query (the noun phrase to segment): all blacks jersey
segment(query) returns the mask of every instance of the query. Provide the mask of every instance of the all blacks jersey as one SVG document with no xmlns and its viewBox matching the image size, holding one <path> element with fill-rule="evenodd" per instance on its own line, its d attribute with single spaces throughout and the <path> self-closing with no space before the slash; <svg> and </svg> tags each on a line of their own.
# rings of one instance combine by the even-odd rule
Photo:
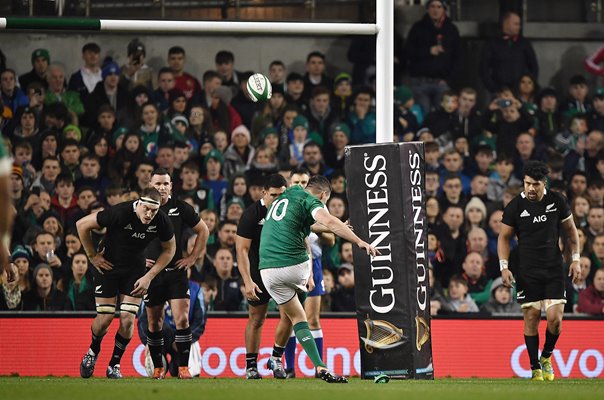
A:
<svg viewBox="0 0 604 400">
<path fill-rule="evenodd" d="M 99 247 L 99 251 L 105 249 L 104 258 L 113 264 L 115 269 L 144 268 L 145 264 L 145 248 L 156 238 L 162 241 L 168 241 L 175 235 L 171 222 L 163 211 L 159 210 L 151 222 L 147 225 L 143 224 L 135 213 L 137 201 L 132 201 L 121 203 L 97 213 L 97 223 L 102 227 L 107 227 L 107 232 Z"/>
<path fill-rule="evenodd" d="M 572 217 L 571 211 L 564 197 L 558 193 L 546 189 L 543 198 L 539 201 L 530 201 L 523 192 L 512 200 L 505 208 L 502 222 L 513 228 L 518 238 L 519 264 L 521 274 L 531 270 L 544 270 L 562 267 L 562 256 L 559 246 L 560 226 L 562 222 Z"/>
</svg>

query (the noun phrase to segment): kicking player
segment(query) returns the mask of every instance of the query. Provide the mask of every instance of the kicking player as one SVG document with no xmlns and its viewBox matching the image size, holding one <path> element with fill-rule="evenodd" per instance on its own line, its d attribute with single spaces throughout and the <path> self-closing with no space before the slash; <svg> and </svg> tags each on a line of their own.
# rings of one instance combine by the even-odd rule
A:
<svg viewBox="0 0 604 400">
<path fill-rule="evenodd" d="M 150 184 L 161 194 L 160 208 L 168 217 L 174 229 L 176 248 L 175 255 L 167 265 L 152 282 L 144 299 L 148 321 L 147 342 L 154 367 L 153 379 L 163 379 L 165 375 L 162 358 L 163 354 L 164 342 L 162 330 L 164 314 L 164 303 L 169 300 L 176 328 L 175 339 L 178 356 L 178 379 L 192 379 L 188 368 L 189 354 L 192 340 L 192 336 L 188 318 L 190 297 L 189 284 L 186 270 L 193 265 L 206 244 L 209 233 L 208 228 L 191 206 L 183 201 L 171 197 L 172 185 L 171 177 L 167 169 L 159 168 L 152 173 Z M 183 246 L 182 242 L 183 230 L 187 227 L 191 228 L 197 236 L 191 253 L 187 258 L 182 256 Z M 161 252 L 161 243 L 157 238 L 147 249 L 147 267 L 152 268 Z"/>
<path fill-rule="evenodd" d="M 100 350 L 102 340 L 114 316 L 118 297 L 120 304 L 120 326 L 116 334 L 114 350 L 106 374 L 107 378 L 121 379 L 120 360 L 133 334 L 135 317 L 139 309 L 142 295 L 146 294 L 152 280 L 170 261 L 174 256 L 176 247 L 172 225 L 166 215 L 160 209 L 160 194 L 155 188 L 143 189 L 139 200 L 122 203 L 97 213 L 91 214 L 77 221 L 76 225 L 82 245 L 88 257 L 95 268 L 94 274 L 95 296 L 97 315 L 92 324 L 92 341 L 89 349 L 83 358 L 80 367 L 80 373 L 83 378 L 88 378 L 93 375 L 94 369 Z M 162 251 L 153 267 L 145 272 L 145 247 L 156 238 L 160 238 Z M 107 233 L 97 252 L 92 244 L 91 230 L 107 228 Z"/>
<path fill-rule="evenodd" d="M 257 360 L 261 337 L 262 329 L 266 317 L 270 296 L 262 281 L 258 267 L 260 239 L 261 232 L 268 208 L 274 199 L 283 193 L 288 185 L 284 177 L 279 174 L 274 174 L 267 177 L 264 184 L 263 197 L 245 210 L 238 224 L 236 242 L 238 266 L 245 286 L 245 294 L 248 300 L 249 308 L 249 316 L 245 332 L 246 356 L 246 379 L 262 379 L 257 369 Z M 268 361 L 268 368 L 272 370 L 275 378 L 280 379 L 285 379 L 286 375 L 281 359 L 292 328 L 291 322 L 283 312 L 275 333 L 275 342 L 272 355 Z"/>
<path fill-rule="evenodd" d="M 15 267 L 9 263 L 10 249 L 10 236 L 13 217 L 10 193 L 9 179 L 12 165 L 12 161 L 1 134 L 0 137 L 0 275 L 4 269 L 7 273 L 8 282 L 13 282 L 17 277 Z"/>
<path fill-rule="evenodd" d="M 312 231 L 308 237 L 308 241 L 312 256 L 312 275 L 314 283 L 314 288 L 308 292 L 308 296 L 303 304 L 311 333 L 316 344 L 320 357 L 323 358 L 323 334 L 320 323 L 320 318 L 321 296 L 326 294 L 323 278 L 322 258 L 322 251 L 321 242 L 332 247 L 335 243 L 335 234 L 325 231 L 324 227 L 319 224 L 314 224 L 311 228 Z M 285 349 L 286 369 L 287 378 L 295 378 L 295 365 L 296 339 L 295 334 L 292 332 Z M 305 188 L 310 178 L 310 174 L 308 170 L 304 168 L 298 168 L 291 171 L 289 186 L 295 185 L 299 185 Z"/>
<path fill-rule="evenodd" d="M 513 199 L 505 208 L 498 241 L 498 253 L 503 284 L 511 288 L 514 278 L 508 266 L 510 251 L 510 241 L 515 233 L 518 238 L 519 263 L 516 267 L 517 299 L 522 308 L 524 319 L 524 336 L 532 372 L 532 381 L 554 380 L 554 373 L 551 362 L 551 356 L 560 334 L 565 302 L 565 283 L 562 255 L 559 246 L 559 229 L 560 225 L 564 228 L 569 239 L 572 256 L 569 274 L 575 284 L 580 278 L 581 272 L 578 234 L 566 199 L 554 191 L 547 191 L 545 185 L 549 169 L 544 163 L 536 161 L 528 161 L 524 169 L 524 191 Z M 542 307 L 546 311 L 547 323 L 544 347 L 540 358 L 538 354 L 539 342 L 538 329 Z"/>
<path fill-rule="evenodd" d="M 304 309 L 298 295 L 304 296 L 308 292 L 309 279 L 312 271 L 305 241 L 310 232 L 310 227 L 316 220 L 332 232 L 343 238 L 356 244 L 373 256 L 380 254 L 376 249 L 358 237 L 342 222 L 327 211 L 324 205 L 331 193 L 329 181 L 320 175 L 310 179 L 305 189 L 298 185 L 292 186 L 273 202 L 267 214 L 261 235 L 260 248 L 260 270 L 263 283 L 271 296 L 290 319 L 297 338 L 311 360 L 319 377 L 329 383 L 348 383 L 347 379 L 330 372 L 322 362 L 308 325 Z"/>
</svg>

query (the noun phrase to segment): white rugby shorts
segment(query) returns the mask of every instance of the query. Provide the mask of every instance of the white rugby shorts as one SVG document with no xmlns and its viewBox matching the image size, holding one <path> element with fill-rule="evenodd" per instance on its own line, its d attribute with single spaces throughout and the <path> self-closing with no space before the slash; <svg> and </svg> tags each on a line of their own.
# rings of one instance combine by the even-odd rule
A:
<svg viewBox="0 0 604 400">
<path fill-rule="evenodd" d="M 307 285 L 310 275 L 312 266 L 309 261 L 305 261 L 299 264 L 289 266 L 261 269 L 260 272 L 262 280 L 267 290 L 276 303 L 280 305 L 288 302 L 300 292 L 307 292 Z"/>
</svg>

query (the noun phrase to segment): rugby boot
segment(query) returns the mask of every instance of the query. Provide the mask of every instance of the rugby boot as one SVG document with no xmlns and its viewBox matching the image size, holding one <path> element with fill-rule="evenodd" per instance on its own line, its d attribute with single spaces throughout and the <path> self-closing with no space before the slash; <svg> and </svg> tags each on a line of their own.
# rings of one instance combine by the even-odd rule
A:
<svg viewBox="0 0 604 400">
<path fill-rule="evenodd" d="M 152 379 L 158 379 L 156 380 L 164 379 L 165 377 L 165 369 L 162 367 L 158 367 L 160 368 L 154 368 L 153 371 Z"/>
<path fill-rule="evenodd" d="M 544 381 L 543 373 L 541 369 L 534 369 L 533 368 L 532 373 L 531 381 Z"/>
<path fill-rule="evenodd" d="M 246 369 L 246 379 L 262 379 L 262 377 L 259 373 L 256 367 L 251 367 Z"/>
<path fill-rule="evenodd" d="M 110 366 L 107 367 L 106 376 L 107 378 L 112 379 L 122 379 L 122 376 L 119 363 L 112 367 Z"/>
<path fill-rule="evenodd" d="M 540 363 L 542 367 L 542 371 L 543 379 L 546 381 L 553 381 L 555 377 L 553 367 L 551 361 L 551 356 L 547 358 L 546 358 L 542 356 L 540 358 Z"/>
<path fill-rule="evenodd" d="M 191 379 L 193 378 L 191 374 L 190 373 L 188 366 L 178 367 L 178 379 Z"/>
<path fill-rule="evenodd" d="M 286 379 L 287 375 L 283 367 L 283 366 L 282 362 L 280 358 L 274 357 L 271 356 L 268 360 L 267 363 L 267 369 L 272 370 L 273 374 L 276 379 Z"/>
<path fill-rule="evenodd" d="M 333 373 L 326 369 L 323 369 L 319 371 L 319 376 L 320 378 L 328 383 L 348 383 L 348 381 L 346 377 L 337 375 L 338 374 Z"/>
<path fill-rule="evenodd" d="M 89 350 L 83 358 L 80 365 L 80 373 L 82 378 L 88 378 L 92 376 L 94 371 L 95 365 L 97 360 L 97 356 L 92 354 Z"/>
</svg>

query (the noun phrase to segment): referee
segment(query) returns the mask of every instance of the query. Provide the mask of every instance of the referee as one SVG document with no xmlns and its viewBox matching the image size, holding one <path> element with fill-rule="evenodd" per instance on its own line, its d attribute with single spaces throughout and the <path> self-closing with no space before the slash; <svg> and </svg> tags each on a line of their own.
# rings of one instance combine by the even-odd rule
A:
<svg viewBox="0 0 604 400">
<path fill-rule="evenodd" d="M 263 189 L 263 197 L 248 207 L 241 217 L 237 228 L 236 245 L 238 267 L 244 283 L 249 306 L 249 317 L 245 332 L 246 358 L 246 379 L 262 379 L 257 369 L 257 360 L 261 337 L 261 331 L 266 317 L 270 296 L 263 284 L 258 267 L 259 263 L 259 255 L 260 237 L 267 211 L 274 199 L 281 195 L 287 187 L 287 182 L 281 174 L 274 174 L 267 177 Z M 281 358 L 292 328 L 290 320 L 282 313 L 275 334 L 275 343 L 272 356 L 269 360 L 269 367 L 277 379 L 286 379 L 286 374 L 282 365 Z"/>
<path fill-rule="evenodd" d="M 164 317 L 164 302 L 169 301 L 176 327 L 175 342 L 177 353 L 178 379 L 192 379 L 188 366 L 192 335 L 189 321 L 190 297 L 189 282 L 187 276 L 187 269 L 193 265 L 206 244 L 209 233 L 207 226 L 199 217 L 193 207 L 181 200 L 171 197 L 172 181 L 169 172 L 163 168 L 158 168 L 152 173 L 150 185 L 161 194 L 160 208 L 168 217 L 174 229 L 176 245 L 176 252 L 169 264 L 157 276 L 152 282 L 147 293 L 144 297 L 148 321 L 147 341 L 154 366 L 153 379 L 163 379 L 166 375 L 163 367 L 162 352 L 164 348 L 164 338 L 162 330 Z M 182 257 L 183 245 L 182 241 L 183 231 L 188 228 L 192 229 L 196 236 L 193 250 L 188 257 Z M 147 247 L 147 268 L 152 267 L 158 258 L 162 250 L 160 241 L 156 239 Z"/>
<path fill-rule="evenodd" d="M 507 265 L 510 255 L 510 241 L 515 233 L 518 238 L 518 265 L 512 265 L 516 274 L 517 301 L 521 304 L 524 318 L 524 336 L 534 381 L 554 380 L 554 374 L 551 362 L 551 356 L 561 331 L 561 325 L 565 302 L 565 283 L 562 254 L 559 247 L 560 225 L 564 228 L 569 239 L 572 256 L 569 275 L 576 284 L 581 274 L 578 234 L 566 199 L 554 191 L 548 191 L 545 186 L 549 168 L 543 163 L 538 161 L 528 161 L 524 168 L 524 191 L 510 202 L 505 208 L 498 243 L 498 253 L 503 284 L 511 288 L 515 278 Z M 539 342 L 538 328 L 542 309 L 546 311 L 547 321 L 546 337 L 541 357 L 538 356 Z"/>
</svg>

